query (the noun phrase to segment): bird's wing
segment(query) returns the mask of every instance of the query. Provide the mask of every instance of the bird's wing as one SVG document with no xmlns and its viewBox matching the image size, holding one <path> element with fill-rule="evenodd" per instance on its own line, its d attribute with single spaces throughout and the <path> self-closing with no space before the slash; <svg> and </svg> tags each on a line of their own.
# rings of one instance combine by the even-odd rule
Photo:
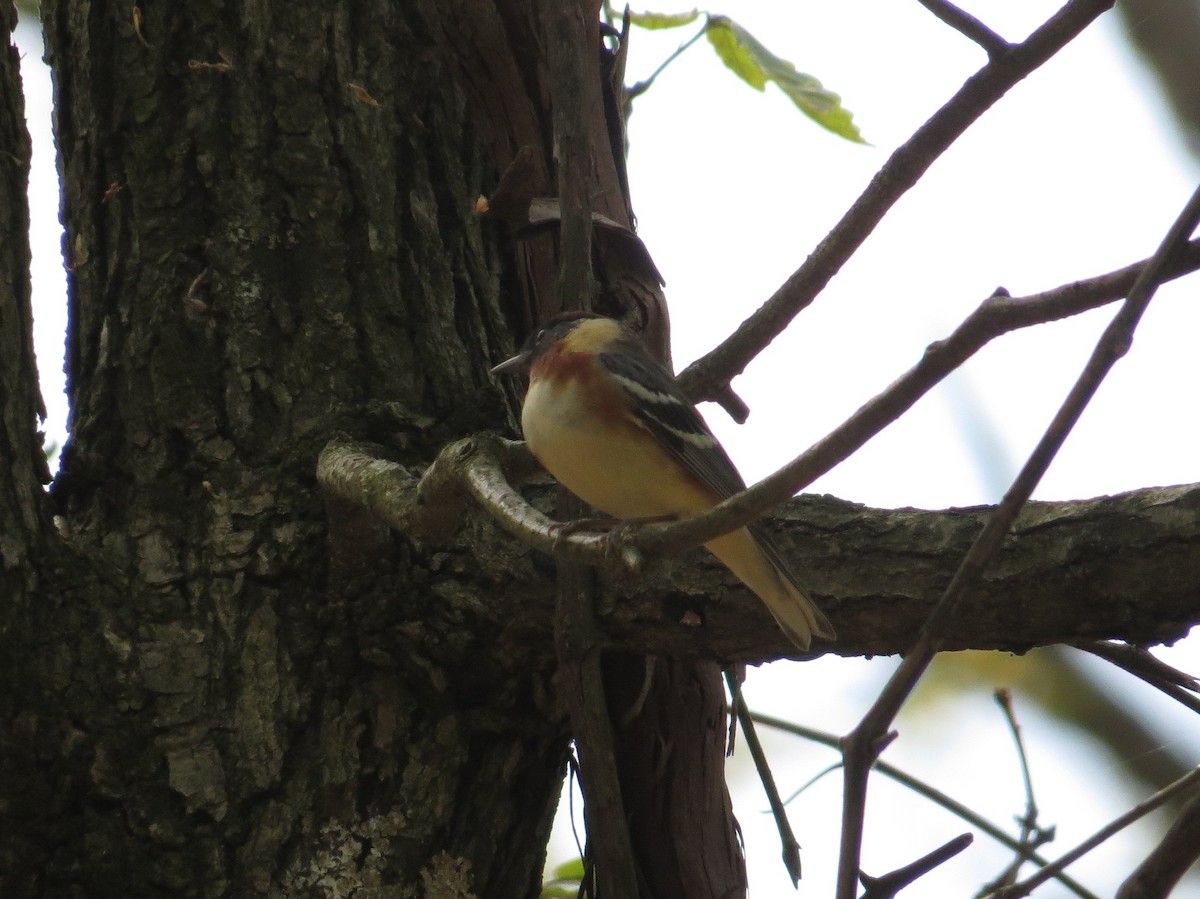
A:
<svg viewBox="0 0 1200 899">
<path fill-rule="evenodd" d="M 618 386 L 630 398 L 629 406 L 637 424 L 644 428 L 701 483 L 715 494 L 717 502 L 745 489 L 745 482 L 694 406 L 681 391 L 672 376 L 650 357 L 642 352 L 600 353 L 600 362 Z M 785 579 L 803 595 L 803 589 L 775 541 L 759 519 L 746 526 L 766 556 Z M 813 629 L 818 635 L 832 639 L 833 630 L 824 616 L 817 611 Z"/>
<path fill-rule="evenodd" d="M 694 406 L 681 391 L 672 377 L 645 352 L 600 353 L 600 362 L 621 391 L 627 395 L 630 409 L 636 424 L 643 428 L 693 476 L 716 495 L 717 502 L 746 488 L 743 479 Z"/>
</svg>

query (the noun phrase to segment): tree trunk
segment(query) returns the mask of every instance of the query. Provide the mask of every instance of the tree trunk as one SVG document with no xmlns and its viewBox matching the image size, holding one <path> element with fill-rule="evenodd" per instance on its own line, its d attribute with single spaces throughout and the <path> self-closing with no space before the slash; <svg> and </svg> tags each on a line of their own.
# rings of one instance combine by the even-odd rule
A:
<svg viewBox="0 0 1200 899">
<path fill-rule="evenodd" d="M 507 227 L 477 219 L 473 206 L 521 147 L 533 147 L 535 193 L 548 194 L 554 154 L 538 14 L 521 3 L 269 5 L 232 11 L 217 3 L 171 6 L 49 2 L 42 8 L 55 84 L 70 288 L 68 371 L 73 430 L 52 495 L 61 537 L 31 605 L 12 604 L 6 641 L 13 729 L 3 761 L 20 775 L 4 806 L 17 824 L 4 846 L 4 895 L 52 893 L 77 885 L 90 895 L 161 892 L 173 895 L 322 894 L 369 887 L 404 895 L 534 896 L 568 751 L 569 732 L 552 690 L 551 609 L 539 619 L 510 621 L 513 575 L 481 565 L 470 542 L 422 552 L 345 503 L 325 503 L 314 483 L 315 457 L 337 431 L 370 441 L 418 471 L 446 441 L 478 429 L 510 427 L 517 397 L 500 394 L 486 369 L 555 303 L 555 240 L 549 234 L 516 243 Z M 14 485 L 5 531 L 38 537 L 37 473 Z M 593 110 L 600 183 L 624 187 L 601 109 Z M 23 281 L 15 306 L 24 312 L 11 365 L 28 365 L 28 285 Z M 712 777 L 723 844 L 735 841 L 718 763 Z M 609 190 L 598 210 L 628 223 L 623 189 Z M 13 373 L 27 393 L 17 421 L 31 420 L 34 380 L 28 370 Z M 707 697 L 711 726 L 721 719 L 719 695 Z M 643 864 L 660 866 L 653 843 L 642 847 Z M 28 271 L 15 240 L 12 271 Z"/>
<path fill-rule="evenodd" d="M 327 508 L 314 482 L 316 453 L 337 430 L 383 444 L 399 460 L 420 468 L 449 438 L 511 422 L 511 407 L 485 372 L 512 344 L 499 304 L 513 271 L 471 209 L 494 171 L 431 27 L 443 10 L 407 4 L 274 3 L 242 8 L 213 3 L 128 5 L 48 2 L 43 8 L 55 85 L 70 281 L 69 385 L 74 428 L 52 496 L 65 539 L 5 640 L 14 727 L 3 765 L 22 785 L 3 805 L 21 826 L 5 838 L 4 896 L 82 890 L 85 895 L 324 895 L 357 888 L 396 894 L 535 896 L 569 740 L 549 687 L 553 655 L 530 656 L 513 635 L 540 625 L 505 620 L 506 577 L 481 569 L 465 545 L 422 553 L 351 509 Z M 5 366 L 30 357 L 4 349 Z M 18 419 L 32 418 L 27 395 Z"/>
</svg>

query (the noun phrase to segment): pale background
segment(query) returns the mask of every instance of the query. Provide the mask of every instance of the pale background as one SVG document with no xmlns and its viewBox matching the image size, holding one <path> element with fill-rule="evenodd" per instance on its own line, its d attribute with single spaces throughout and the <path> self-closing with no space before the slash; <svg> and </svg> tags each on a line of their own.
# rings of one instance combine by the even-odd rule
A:
<svg viewBox="0 0 1200 899">
<path fill-rule="evenodd" d="M 813 306 L 734 383 L 754 412 L 741 428 L 713 406 L 703 410 L 750 482 L 760 478 L 807 447 L 916 361 L 928 343 L 944 336 L 998 285 L 1019 296 L 1117 268 L 1152 253 L 1200 175 L 1177 142 L 1152 85 L 1110 20 L 1102 20 L 987 113 L 899 204 Z M 678 367 L 710 349 L 775 290 L 833 225 L 891 153 L 985 61 L 982 51 L 912 2 L 744 2 L 723 9 L 768 47 L 840 94 L 872 146 L 855 146 L 816 128 L 773 86 L 758 95 L 723 68 L 703 39 L 679 58 L 636 105 L 630 126 L 632 193 L 642 236 L 667 281 Z M 1104 310 L 1000 339 L 853 458 L 810 488 L 873 505 L 935 508 L 995 502 L 1042 432 L 1113 312 Z M 1035 495 L 1046 500 L 1092 497 L 1139 487 L 1200 481 L 1200 426 L 1195 410 L 1200 282 L 1195 277 L 1162 289 L 1143 320 L 1131 352 L 1114 370 Z M 885 756 L 1011 830 L 1025 802 L 1010 735 L 990 696 L 991 687 L 1021 682 L 1021 661 L 995 655 L 995 684 L 967 683 L 960 692 L 931 681 L 897 723 L 902 736 Z M 54 152 L 49 130 L 51 90 L 35 26 L 18 29 L 34 153 L 31 188 L 37 344 L 51 441 L 64 441 L 66 412 L 61 366 L 65 310 Z M 1142 797 L 1125 788 L 1104 753 L 1016 696 L 1043 825 L 1057 824 L 1059 837 L 1042 854 L 1057 856 Z M 847 732 L 864 713 L 895 661 L 825 659 L 806 664 L 782 663 L 751 672 L 746 693 L 752 707 L 835 733 Z M 876 876 L 910 861 L 968 827 L 877 776 L 873 779 L 863 864 Z M 840 809 L 840 772 L 833 772 L 789 806 L 805 861 L 801 895 L 832 896 Z M 730 777 L 750 859 L 752 896 L 794 896 L 779 860 L 779 841 L 748 759 L 743 752 L 731 764 Z M 969 896 L 1008 862 L 1007 853 L 981 836 L 970 850 L 902 894 L 908 897 Z M 1113 839 L 1070 871 L 1099 895 L 1108 895 L 1147 851 L 1163 821 Z M 1165 744 L 1183 744 L 1200 758 L 1200 722 L 1157 694 L 1096 664 L 1108 684 L 1155 721 Z M 763 734 L 785 796 L 836 759 L 834 753 L 771 733 Z M 1057 8 L 1056 2 L 980 1 L 970 10 L 1010 41 L 1020 40 Z M 644 78 L 698 25 L 671 32 L 632 35 L 628 80 Z M 1189 671 L 1200 672 L 1194 638 L 1159 654 Z M 565 825 L 550 846 L 551 864 L 577 854 Z M 1036 896 L 1068 895 L 1052 884 Z M 1194 884 L 1175 895 L 1200 898 Z"/>
</svg>

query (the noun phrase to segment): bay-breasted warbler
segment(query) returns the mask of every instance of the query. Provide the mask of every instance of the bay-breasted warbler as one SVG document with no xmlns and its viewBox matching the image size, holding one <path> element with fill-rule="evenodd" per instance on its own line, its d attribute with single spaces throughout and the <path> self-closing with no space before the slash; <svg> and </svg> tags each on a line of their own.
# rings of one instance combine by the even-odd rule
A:
<svg viewBox="0 0 1200 899">
<path fill-rule="evenodd" d="M 547 470 L 570 491 L 602 513 L 623 520 L 689 516 L 708 509 L 745 487 L 743 479 L 692 403 L 684 395 L 669 372 L 649 354 L 637 336 L 614 319 L 588 313 L 565 313 L 552 319 L 533 335 L 519 354 L 492 369 L 497 375 L 529 367 L 529 386 L 520 418 L 527 445 Z M 758 522 L 706 542 L 705 546 L 764 602 L 788 637 L 801 649 L 808 649 L 813 636 L 830 640 L 836 635 L 824 614 L 805 596 L 771 538 Z"/>
</svg>

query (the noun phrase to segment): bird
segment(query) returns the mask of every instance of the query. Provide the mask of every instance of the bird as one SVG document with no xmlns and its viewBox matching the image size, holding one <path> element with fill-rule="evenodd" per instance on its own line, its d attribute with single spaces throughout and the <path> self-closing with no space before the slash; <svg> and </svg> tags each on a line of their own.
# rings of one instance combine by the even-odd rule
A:
<svg viewBox="0 0 1200 899">
<path fill-rule="evenodd" d="M 565 312 L 545 321 L 516 355 L 491 369 L 494 376 L 528 370 L 529 384 L 521 410 L 521 426 L 527 447 L 551 475 L 586 504 L 619 521 L 662 520 L 699 514 L 746 487 L 729 456 L 672 376 L 648 351 L 637 335 L 616 319 L 588 312 Z M 832 641 L 836 635 L 828 619 L 806 595 L 762 524 L 755 522 L 706 542 L 705 547 L 762 600 L 788 638 L 806 652 L 814 637 Z"/>
</svg>

